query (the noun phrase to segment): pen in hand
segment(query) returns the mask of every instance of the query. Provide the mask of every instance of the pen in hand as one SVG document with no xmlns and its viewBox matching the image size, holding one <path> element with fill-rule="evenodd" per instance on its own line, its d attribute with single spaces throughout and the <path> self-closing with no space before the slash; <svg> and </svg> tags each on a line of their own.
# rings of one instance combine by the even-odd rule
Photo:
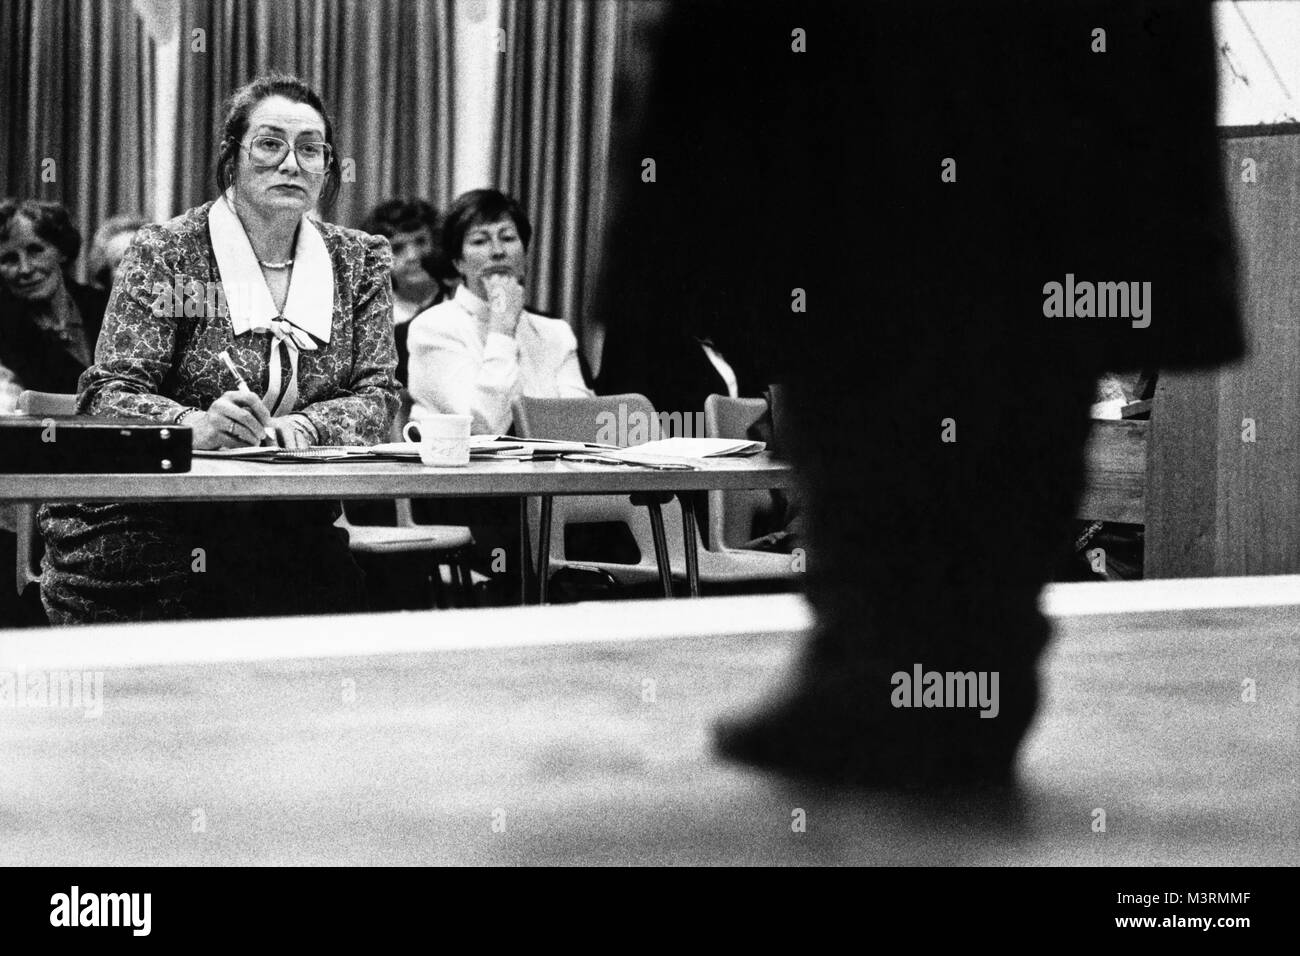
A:
<svg viewBox="0 0 1300 956">
<path fill-rule="evenodd" d="M 253 394 L 252 390 L 233 361 L 227 349 L 218 354 L 221 359 L 236 380 L 238 389 L 243 393 Z M 264 428 L 265 435 L 273 446 L 278 446 L 279 442 L 273 428 L 268 426 Z"/>
</svg>

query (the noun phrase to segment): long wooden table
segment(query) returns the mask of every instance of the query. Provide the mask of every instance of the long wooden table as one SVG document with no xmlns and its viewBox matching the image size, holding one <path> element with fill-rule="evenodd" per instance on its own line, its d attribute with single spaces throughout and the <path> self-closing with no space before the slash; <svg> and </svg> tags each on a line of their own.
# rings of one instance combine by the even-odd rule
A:
<svg viewBox="0 0 1300 956">
<path fill-rule="evenodd" d="M 28 681 L 69 671 L 102 675 L 101 716 L 76 707 L 0 707 L 0 865 L 425 864 L 621 864 L 1294 865 L 1300 862 L 1300 653 L 1300 578 L 1064 585 L 1048 588 L 1043 601 L 1057 632 L 1044 662 L 1044 703 L 1023 755 L 1021 800 L 1010 805 L 825 789 L 720 761 L 710 749 L 711 729 L 720 715 L 745 709 L 778 685 L 807 630 L 810 615 L 801 598 L 789 595 L 315 618 L 0 632 L 0 674 L 23 674 Z M 1246 679 L 1255 681 L 1255 696 L 1243 701 Z M 791 827 L 800 810 L 807 829 Z"/>
<path fill-rule="evenodd" d="M 434 468 L 414 462 L 375 462 L 275 464 L 228 459 L 194 458 L 191 472 L 146 474 L 0 474 L 0 502 L 103 502 L 398 498 L 403 497 L 512 497 L 521 499 L 521 542 L 526 555 L 528 538 L 524 504 L 528 496 L 541 496 L 545 504 L 553 495 L 634 494 L 650 496 L 676 495 L 683 510 L 688 583 L 692 595 L 699 595 L 697 537 L 691 491 L 784 488 L 795 480 L 791 466 L 765 453 L 746 458 L 705 460 L 695 471 L 668 471 L 571 461 L 482 461 L 460 468 Z M 541 580 L 545 579 L 549 509 L 544 508 L 539 566 Z M 663 536 L 658 502 L 649 502 L 658 540 Z M 667 577 L 667 556 L 660 551 L 660 576 Z M 521 575 L 526 578 L 530 561 L 520 560 Z"/>
<path fill-rule="evenodd" d="M 105 501 L 177 501 L 263 499 L 311 499 L 425 497 L 505 497 L 717 490 L 787 487 L 794 479 L 790 466 L 766 453 L 746 458 L 704 460 L 695 471 L 658 471 L 645 468 L 565 461 L 476 461 L 463 468 L 428 467 L 414 462 L 370 462 L 302 464 L 270 464 L 229 459 L 195 458 L 190 472 L 171 474 L 0 474 L 0 501 L 88 502 Z"/>
</svg>

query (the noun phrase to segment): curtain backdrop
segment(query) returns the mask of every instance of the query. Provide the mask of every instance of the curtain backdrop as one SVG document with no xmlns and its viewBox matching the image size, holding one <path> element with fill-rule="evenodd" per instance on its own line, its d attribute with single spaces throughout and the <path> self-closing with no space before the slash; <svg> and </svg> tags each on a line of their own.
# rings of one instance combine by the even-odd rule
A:
<svg viewBox="0 0 1300 956">
<path fill-rule="evenodd" d="M 151 162 L 153 114 L 153 43 L 131 4 L 93 0 L 4 0 L 0 12 L 0 195 L 64 202 L 83 236 L 83 250 L 74 273 L 84 281 L 85 256 L 94 230 L 109 215 L 147 210 L 154 186 Z"/>
<path fill-rule="evenodd" d="M 333 116 L 340 159 L 352 161 L 356 181 L 343 182 L 334 210 L 324 210 L 325 219 L 350 226 L 359 225 L 372 205 L 391 196 L 420 196 L 443 209 L 451 197 L 452 144 L 451 75 L 452 0 L 194 0 L 181 5 L 176 178 L 174 192 L 177 213 L 215 197 L 216 128 L 224 98 L 253 76 L 274 69 L 296 73 L 319 90 Z"/>
<path fill-rule="evenodd" d="M 174 125 L 175 156 L 161 167 L 170 170 L 171 216 L 215 196 L 216 129 L 222 100 L 246 79 L 273 68 L 295 72 L 318 87 L 334 117 L 341 159 L 351 160 L 353 174 L 327 218 L 356 226 L 374 203 L 395 195 L 420 195 L 443 209 L 452 198 L 455 14 L 472 27 L 484 14 L 472 0 L 187 0 L 172 7 L 169 0 L 149 0 L 176 20 L 176 87 L 155 90 L 155 45 L 128 0 L 6 0 L 0 4 L 0 193 L 62 199 L 87 236 L 111 213 L 152 209 L 155 195 L 166 207 L 166 190 L 154 189 L 154 104 L 162 104 L 164 130 Z M 489 82 L 497 90 L 489 178 L 524 202 L 535 225 L 529 304 L 573 323 L 589 358 L 599 351 L 599 330 L 586 317 L 599 266 L 612 128 L 619 113 L 614 64 L 628 52 L 637 59 L 633 36 L 639 22 L 657 15 L 658 5 L 615 0 L 506 1 L 501 4 L 502 46 L 490 75 L 457 76 L 458 83 Z M 41 159 L 55 159 L 55 182 L 40 183 Z"/>
<path fill-rule="evenodd" d="M 493 149 L 496 186 L 520 199 L 533 223 L 534 233 L 529 254 L 529 304 L 538 310 L 564 318 L 575 328 L 590 363 L 590 342 L 599 333 L 584 319 L 598 274 L 607 181 L 611 123 L 614 108 L 615 64 L 629 24 L 636 19 L 636 4 L 618 0 L 560 0 L 550 3 L 509 0 L 501 8 L 505 47 L 499 80 Z"/>
</svg>

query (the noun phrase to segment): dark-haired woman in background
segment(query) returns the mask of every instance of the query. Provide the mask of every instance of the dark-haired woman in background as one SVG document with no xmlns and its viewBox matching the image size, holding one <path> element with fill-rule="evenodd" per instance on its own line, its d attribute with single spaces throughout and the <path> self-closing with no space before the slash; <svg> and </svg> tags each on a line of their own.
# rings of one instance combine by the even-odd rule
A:
<svg viewBox="0 0 1300 956">
<path fill-rule="evenodd" d="M 481 189 L 458 196 L 445 216 L 442 239 L 443 253 L 462 280 L 453 297 L 420 314 L 411 322 L 409 387 L 414 404 L 411 417 L 417 422 L 423 414 L 469 414 L 474 434 L 506 434 L 512 429 L 512 401 L 517 397 L 581 397 L 590 395 L 579 364 L 576 338 L 566 322 L 537 315 L 524 310 L 524 283 L 527 272 L 526 254 L 533 230 L 519 202 L 494 189 Z M 513 555 L 518 547 L 518 513 L 507 499 L 462 499 L 454 502 L 418 501 L 416 517 L 425 522 L 470 525 L 475 539 L 475 568 L 489 575 L 499 569 L 491 554 L 498 547 Z M 513 575 L 505 575 L 499 581 L 513 581 Z"/>
<path fill-rule="evenodd" d="M 0 199 L 0 365 L 9 370 L 14 385 L 6 393 L 16 395 L 18 389 L 68 393 L 76 391 L 78 377 L 92 362 L 107 299 L 105 292 L 74 282 L 69 275 L 80 250 L 82 239 L 62 204 L 44 201 Z"/>
<path fill-rule="evenodd" d="M 567 322 L 535 315 L 524 309 L 524 285 L 531 225 L 519 202 L 495 189 L 469 191 L 456 199 L 447 213 L 443 233 L 443 251 L 462 280 L 453 298 L 415 317 L 409 339 L 411 352 L 409 388 L 414 401 L 413 420 L 426 413 L 471 415 L 473 434 L 505 434 L 511 429 L 513 400 L 520 396 L 547 398 L 591 396 L 578 361 L 576 338 Z"/>
<path fill-rule="evenodd" d="M 387 238 L 392 248 L 393 321 L 398 355 L 397 377 L 402 386 L 408 383 L 408 354 L 407 339 L 411 320 L 420 313 L 444 300 L 448 294 L 442 283 L 441 254 L 441 222 L 437 210 L 423 199 L 394 199 L 376 205 L 361 227 L 362 231 Z"/>
<path fill-rule="evenodd" d="M 375 206 L 360 227 L 363 232 L 387 238 L 392 248 L 393 329 L 397 355 L 396 378 L 402 388 L 400 409 L 394 423 L 393 439 L 400 440 L 400 430 L 409 416 L 412 401 L 405 388 L 409 380 L 408 365 L 409 360 L 408 337 L 413 317 L 447 298 L 447 292 L 441 280 L 444 269 L 441 252 L 441 220 L 437 210 L 425 200 L 392 198 Z M 390 556 L 384 556 L 385 567 L 376 570 L 367 562 L 368 592 L 372 607 L 386 609 L 402 606 L 391 602 L 404 599 L 402 592 L 427 593 L 427 587 L 422 578 L 413 583 L 398 581 L 401 575 L 411 570 L 406 562 L 399 563 Z M 344 501 L 349 522 L 362 525 L 393 525 L 396 519 L 392 501 L 364 499 Z M 382 559 L 371 556 L 363 560 L 368 562 Z"/>
<path fill-rule="evenodd" d="M 397 403 L 389 273 L 391 258 L 387 241 L 309 217 L 319 198 L 330 202 L 340 180 L 331 122 L 317 93 L 298 78 L 274 75 L 253 80 L 229 101 L 217 163 L 220 197 L 161 225 L 144 226 L 120 266 L 94 366 L 83 376 L 77 404 L 81 413 L 139 418 L 192 427 L 194 448 L 207 449 L 258 445 L 269 429 L 285 448 L 321 444 L 371 444 L 385 440 Z M 348 550 L 347 534 L 334 526 L 338 505 L 326 502 L 238 502 L 188 505 L 61 505 L 42 508 L 42 530 L 47 541 L 42 596 L 52 623 L 347 611 L 362 606 L 361 574 Z M 176 284 L 216 307 L 178 315 L 171 298 Z M 255 393 L 242 392 L 219 355 L 227 351 Z"/>
</svg>

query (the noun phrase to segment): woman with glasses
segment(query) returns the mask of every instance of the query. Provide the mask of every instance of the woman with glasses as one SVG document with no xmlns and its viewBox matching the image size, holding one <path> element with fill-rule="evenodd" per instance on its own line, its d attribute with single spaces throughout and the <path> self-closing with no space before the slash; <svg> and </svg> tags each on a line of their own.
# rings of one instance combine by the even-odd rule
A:
<svg viewBox="0 0 1300 956">
<path fill-rule="evenodd" d="M 274 443 L 291 449 L 315 445 L 370 444 L 385 440 L 397 404 L 390 282 L 391 253 L 387 240 L 319 221 L 310 215 L 319 201 L 331 202 L 340 184 L 332 123 L 317 93 L 296 77 L 275 74 L 256 79 L 236 92 L 228 103 L 217 159 L 218 197 L 164 224 L 144 226 L 120 265 L 95 361 L 80 380 L 79 413 L 138 418 L 190 427 L 195 449 L 223 449 Z M 58 505 L 42 509 L 42 529 L 47 542 L 42 597 L 52 623 L 329 612 L 359 609 L 362 591 L 361 573 L 349 555 L 346 533 L 334 527 L 337 503 L 239 502 L 192 505 Z"/>
</svg>

